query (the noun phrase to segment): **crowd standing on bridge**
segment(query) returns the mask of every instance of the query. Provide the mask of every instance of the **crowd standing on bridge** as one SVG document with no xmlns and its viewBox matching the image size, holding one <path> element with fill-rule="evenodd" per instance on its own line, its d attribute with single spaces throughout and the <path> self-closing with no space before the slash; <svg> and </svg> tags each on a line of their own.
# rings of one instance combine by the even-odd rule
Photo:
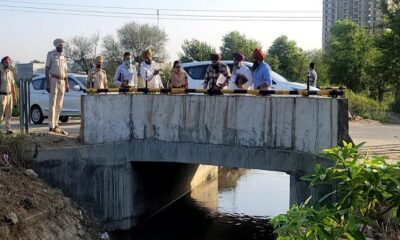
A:
<svg viewBox="0 0 400 240">
<path fill-rule="evenodd" d="M 264 61 L 265 55 L 261 49 L 255 48 L 252 55 L 253 63 L 252 69 L 244 64 L 245 56 L 239 52 L 234 53 L 232 57 L 234 61 L 232 73 L 227 65 L 221 62 L 221 55 L 216 53 L 211 55 L 211 64 L 207 67 L 205 79 L 203 85 L 203 89 L 218 90 L 226 88 L 232 90 L 242 89 L 247 90 L 268 90 L 271 86 L 272 82 L 271 73 L 271 67 Z M 55 49 L 48 52 L 46 60 L 46 67 L 45 71 L 46 79 L 46 89 L 49 94 L 49 131 L 65 135 L 69 134 L 58 126 L 58 122 L 63 104 L 64 94 L 69 91 L 67 59 L 63 51 L 65 41 L 61 39 L 55 39 L 53 42 Z M 141 59 L 143 60 L 140 64 L 138 73 L 135 66 L 132 54 L 129 52 L 124 52 L 122 64 L 117 67 L 114 78 L 115 84 L 121 88 L 132 88 L 137 87 L 138 77 L 140 75 L 146 84 L 146 88 L 164 88 L 160 75 L 160 69 L 157 63 L 153 59 L 153 52 L 150 48 L 142 52 Z M 13 104 L 17 104 L 17 97 L 14 77 L 12 71 L 9 69 L 11 64 L 11 58 L 6 55 L 1 61 L 3 67 L 0 70 L 0 122 L 5 121 L 5 125 L 6 133 L 12 134 L 11 125 L 10 120 L 11 120 Z M 95 59 L 95 68 L 88 73 L 87 88 L 102 89 L 108 89 L 108 81 L 106 72 L 102 68 L 104 57 L 98 55 Z M 188 88 L 188 74 L 183 70 L 180 61 L 175 61 L 171 70 L 169 79 L 166 88 Z M 310 86 L 316 86 L 317 76 L 315 69 L 314 63 L 311 63 L 308 72 L 307 79 Z"/>
</svg>

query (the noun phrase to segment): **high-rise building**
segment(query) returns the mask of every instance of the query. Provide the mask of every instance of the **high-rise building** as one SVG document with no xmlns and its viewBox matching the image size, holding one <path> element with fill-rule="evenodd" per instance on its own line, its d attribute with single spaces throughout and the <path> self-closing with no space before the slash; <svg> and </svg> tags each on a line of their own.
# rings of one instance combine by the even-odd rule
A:
<svg viewBox="0 0 400 240">
<path fill-rule="evenodd" d="M 329 42 L 331 29 L 336 20 L 342 20 L 347 18 L 352 20 L 356 22 L 361 26 L 373 32 L 378 31 L 380 28 L 382 21 L 381 0 L 323 0 L 323 31 L 322 44 L 324 50 Z"/>
</svg>

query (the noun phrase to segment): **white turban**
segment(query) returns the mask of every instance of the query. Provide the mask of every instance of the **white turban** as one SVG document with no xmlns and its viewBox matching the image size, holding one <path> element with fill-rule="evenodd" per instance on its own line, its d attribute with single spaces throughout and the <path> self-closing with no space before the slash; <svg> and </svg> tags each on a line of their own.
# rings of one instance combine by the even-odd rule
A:
<svg viewBox="0 0 400 240">
<path fill-rule="evenodd" d="M 53 41 L 53 45 L 56 47 L 64 43 L 64 40 L 59 38 L 58 38 Z"/>
</svg>

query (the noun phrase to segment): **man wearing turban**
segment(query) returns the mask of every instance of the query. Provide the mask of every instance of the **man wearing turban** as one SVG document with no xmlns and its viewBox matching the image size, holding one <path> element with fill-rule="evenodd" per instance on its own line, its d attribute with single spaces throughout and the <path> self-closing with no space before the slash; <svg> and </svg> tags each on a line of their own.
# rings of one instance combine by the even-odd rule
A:
<svg viewBox="0 0 400 240">
<path fill-rule="evenodd" d="M 143 61 L 140 65 L 140 74 L 142 78 L 146 83 L 147 81 L 147 87 L 150 88 L 162 88 L 164 87 L 162 81 L 161 82 L 160 72 L 158 64 L 154 61 L 153 60 L 153 53 L 151 49 L 147 49 L 142 53 L 142 57 Z"/>
<path fill-rule="evenodd" d="M 61 112 L 63 106 L 64 94 L 69 91 L 69 87 L 67 73 L 67 60 L 63 52 L 64 40 L 60 39 L 55 39 L 53 42 L 55 49 L 47 53 L 46 68 L 46 89 L 49 93 L 49 131 L 65 135 L 68 135 L 68 133 L 59 127 L 58 122 Z"/>
<path fill-rule="evenodd" d="M 233 65 L 232 76 L 229 83 L 228 88 L 232 90 L 239 89 L 249 90 L 253 89 L 253 78 L 251 70 L 243 62 L 245 58 L 244 55 L 236 51 L 233 55 L 234 64 Z"/>
<path fill-rule="evenodd" d="M 2 122 L 4 117 L 5 123 L 6 134 L 12 134 L 13 132 L 11 128 L 11 120 L 12 114 L 13 104 L 16 104 L 17 100 L 16 90 L 14 76 L 13 72 L 10 69 L 11 63 L 11 59 L 8 55 L 1 60 L 2 67 L 0 70 L 0 122 Z"/>
<path fill-rule="evenodd" d="M 264 90 L 268 90 L 270 86 L 272 81 L 271 74 L 271 70 L 270 66 L 266 63 L 264 62 L 264 58 L 265 56 L 261 49 L 256 48 L 253 52 L 253 59 L 254 61 L 252 70 L 253 70 L 254 89 Z"/>
<path fill-rule="evenodd" d="M 87 84 L 87 88 L 104 89 L 108 89 L 108 84 L 106 72 L 102 69 L 102 64 L 104 63 L 104 59 L 103 56 L 97 56 L 95 60 L 95 69 L 90 72 L 88 77 Z"/>
<path fill-rule="evenodd" d="M 212 63 L 207 67 L 205 79 L 203 85 L 204 89 L 210 89 L 219 90 L 225 87 L 228 83 L 231 76 L 230 70 L 228 66 L 225 64 L 221 63 L 221 55 L 216 53 L 215 53 L 211 55 L 211 59 Z"/>
</svg>

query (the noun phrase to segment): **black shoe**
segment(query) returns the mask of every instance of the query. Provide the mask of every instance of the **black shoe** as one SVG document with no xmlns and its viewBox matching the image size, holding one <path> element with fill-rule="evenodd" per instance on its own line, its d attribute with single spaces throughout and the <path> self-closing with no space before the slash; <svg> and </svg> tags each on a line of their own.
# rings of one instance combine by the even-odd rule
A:
<svg viewBox="0 0 400 240">
<path fill-rule="evenodd" d="M 10 130 L 5 133 L 8 135 L 12 135 L 14 132 Z"/>
</svg>

